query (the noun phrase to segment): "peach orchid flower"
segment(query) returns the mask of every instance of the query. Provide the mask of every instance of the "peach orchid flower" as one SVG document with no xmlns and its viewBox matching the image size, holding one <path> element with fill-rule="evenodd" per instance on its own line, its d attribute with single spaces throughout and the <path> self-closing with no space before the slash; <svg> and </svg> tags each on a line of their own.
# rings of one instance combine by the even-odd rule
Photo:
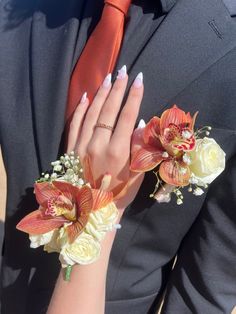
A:
<svg viewBox="0 0 236 314">
<path fill-rule="evenodd" d="M 52 182 L 47 182 L 35 183 L 35 193 L 37 201 L 40 204 L 39 209 L 34 211 L 23 218 L 17 225 L 17 229 L 33 235 L 43 234 L 61 227 L 68 222 L 67 231 L 70 244 L 75 240 L 84 229 L 88 220 L 90 212 L 98 210 L 100 208 L 104 207 L 113 200 L 113 193 L 100 189 L 102 190 L 93 189 L 88 186 L 78 187 L 66 182 L 58 181 L 54 181 Z"/>
<path fill-rule="evenodd" d="M 176 186 L 185 186 L 189 184 L 190 172 L 189 166 L 183 160 L 183 155 L 187 152 L 193 150 L 195 146 L 194 126 L 196 117 L 198 113 L 196 112 L 192 118 L 190 113 L 186 113 L 175 105 L 170 109 L 164 111 L 160 118 L 156 116 L 151 119 L 144 128 L 142 136 L 142 147 L 134 152 L 131 159 L 131 170 L 137 172 L 146 172 L 154 169 L 159 165 L 159 175 L 165 183 Z"/>
</svg>

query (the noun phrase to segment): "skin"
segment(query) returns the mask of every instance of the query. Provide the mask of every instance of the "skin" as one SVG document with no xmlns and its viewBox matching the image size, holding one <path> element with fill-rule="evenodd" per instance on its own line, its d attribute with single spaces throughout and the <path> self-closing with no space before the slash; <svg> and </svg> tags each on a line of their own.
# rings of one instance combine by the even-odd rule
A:
<svg viewBox="0 0 236 314">
<path fill-rule="evenodd" d="M 143 180 L 144 175 L 130 172 L 129 168 L 130 164 L 130 156 L 132 144 L 132 136 L 138 115 L 143 96 L 144 88 L 143 83 L 139 83 L 139 87 L 134 84 L 131 86 L 127 100 L 123 108 L 120 113 L 121 106 L 127 86 L 128 76 L 126 73 L 122 78 L 118 77 L 113 85 L 111 83 L 107 86 L 102 85 L 99 89 L 90 107 L 88 99 L 78 105 L 71 122 L 68 140 L 68 145 L 67 152 L 74 150 L 83 161 L 84 156 L 89 156 L 91 163 L 92 172 L 96 182 L 99 182 L 102 176 L 106 173 L 110 173 L 112 177 L 110 189 L 115 192 L 120 186 L 124 185 L 129 181 L 130 183 L 125 195 L 115 202 L 120 212 L 119 221 L 126 207 L 132 202 L 136 195 Z M 65 312 L 69 314 L 103 314 L 105 307 L 105 297 L 106 277 L 109 258 L 116 231 L 108 232 L 102 243 L 102 249 L 100 258 L 95 263 L 88 265 L 74 265 L 70 282 L 64 282 L 62 271 L 59 275 L 51 300 L 47 313 L 50 314 L 64 314 Z M 108 125 L 115 126 L 113 132 L 105 128 L 95 127 L 97 122 L 104 123 Z"/>
</svg>

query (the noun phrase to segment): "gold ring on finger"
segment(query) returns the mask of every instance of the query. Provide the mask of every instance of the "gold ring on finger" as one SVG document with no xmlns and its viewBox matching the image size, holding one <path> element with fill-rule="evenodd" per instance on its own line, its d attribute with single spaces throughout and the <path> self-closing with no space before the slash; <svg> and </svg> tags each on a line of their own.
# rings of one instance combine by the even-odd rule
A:
<svg viewBox="0 0 236 314">
<path fill-rule="evenodd" d="M 109 130 L 113 132 L 114 131 L 114 127 L 106 124 L 104 123 L 102 123 L 98 122 L 97 124 L 96 122 L 95 129 L 96 127 L 108 129 Z"/>
</svg>

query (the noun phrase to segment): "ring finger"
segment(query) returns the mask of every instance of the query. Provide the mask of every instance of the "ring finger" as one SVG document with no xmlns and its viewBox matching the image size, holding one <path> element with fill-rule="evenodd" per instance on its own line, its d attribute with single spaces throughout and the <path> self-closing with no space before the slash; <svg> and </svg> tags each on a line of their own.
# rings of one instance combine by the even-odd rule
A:
<svg viewBox="0 0 236 314">
<path fill-rule="evenodd" d="M 117 118 L 124 96 L 128 81 L 128 78 L 126 66 L 124 65 L 118 72 L 117 78 L 104 105 L 103 106 L 100 113 L 97 124 L 92 141 L 100 140 L 102 138 L 103 143 L 109 143 L 112 133 L 112 128 L 114 128 Z"/>
<path fill-rule="evenodd" d="M 79 142 L 77 142 L 76 153 L 77 153 L 82 157 L 84 156 L 88 145 L 92 137 L 94 130 L 95 124 L 96 124 L 102 107 L 110 91 L 111 87 L 111 74 L 108 74 L 93 100 L 87 113 L 84 121 Z"/>
</svg>

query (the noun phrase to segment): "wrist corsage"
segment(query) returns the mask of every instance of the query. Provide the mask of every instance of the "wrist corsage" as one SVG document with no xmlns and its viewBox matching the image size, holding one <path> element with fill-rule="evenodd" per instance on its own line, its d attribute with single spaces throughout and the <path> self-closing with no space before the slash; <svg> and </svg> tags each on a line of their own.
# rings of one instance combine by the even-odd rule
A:
<svg viewBox="0 0 236 314">
<path fill-rule="evenodd" d="M 150 196 L 155 198 L 159 202 L 170 202 L 172 192 L 177 196 L 177 205 L 183 204 L 183 195 L 181 191 L 182 187 L 189 186 L 187 190 L 197 196 L 204 194 L 203 188 L 207 188 L 210 183 L 225 169 L 225 153 L 213 138 L 209 138 L 211 127 L 209 126 L 194 131 L 194 126 L 198 111 L 191 117 L 190 113 L 186 113 L 175 105 L 170 109 L 164 111 L 160 118 L 155 116 L 146 125 L 144 121 L 141 128 L 140 143 L 141 147 L 133 152 L 131 160 L 131 170 L 137 172 L 146 172 L 152 170 L 157 178 L 157 183 L 153 192 Z"/>
<path fill-rule="evenodd" d="M 34 190 L 37 201 L 40 207 L 26 216 L 17 224 L 17 229 L 29 234 L 31 248 L 36 248 L 43 245 L 46 252 L 58 252 L 60 261 L 63 268 L 66 268 L 65 279 L 69 280 L 71 269 L 74 264 L 90 264 L 97 260 L 100 254 L 101 246 L 101 242 L 107 232 L 120 227 L 116 222 L 118 215 L 118 210 L 113 200 L 113 193 L 106 190 L 109 186 L 111 178 L 108 174 L 103 177 L 100 189 L 91 188 L 90 184 L 85 181 L 84 174 L 84 170 L 81 165 L 79 157 L 75 157 L 73 151 L 70 155 L 66 154 L 56 161 L 52 162 L 53 170 L 51 174 L 47 173 L 43 173 L 41 178 L 37 180 L 34 186 Z"/>
</svg>

